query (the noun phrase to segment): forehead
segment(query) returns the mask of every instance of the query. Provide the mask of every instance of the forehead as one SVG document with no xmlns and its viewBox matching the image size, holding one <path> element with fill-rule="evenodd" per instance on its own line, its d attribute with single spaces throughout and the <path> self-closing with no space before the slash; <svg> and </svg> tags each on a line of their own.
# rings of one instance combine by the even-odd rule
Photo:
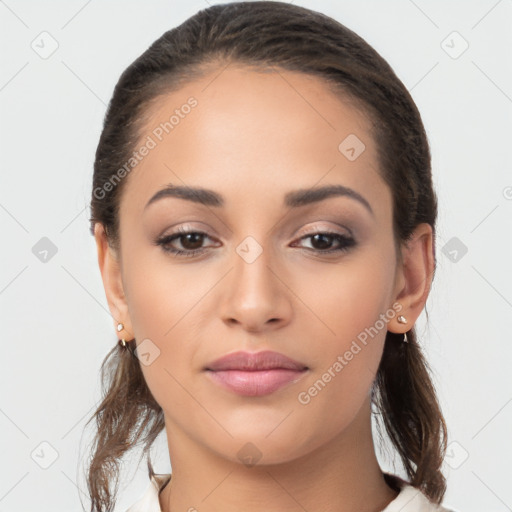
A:
<svg viewBox="0 0 512 512">
<path fill-rule="evenodd" d="M 162 95 L 152 101 L 145 112 L 137 148 L 143 145 L 151 146 L 131 173 L 123 196 L 129 195 L 131 204 L 141 210 L 156 190 L 167 184 L 198 186 L 221 191 L 229 203 L 231 197 L 244 205 L 273 195 L 282 197 L 288 190 L 327 184 L 342 184 L 361 191 L 374 202 L 386 194 L 386 187 L 379 174 L 377 152 L 370 130 L 371 121 L 350 98 L 336 94 L 318 77 L 276 68 L 264 72 L 250 68 L 231 65 L 216 69 L 174 91 Z"/>
</svg>

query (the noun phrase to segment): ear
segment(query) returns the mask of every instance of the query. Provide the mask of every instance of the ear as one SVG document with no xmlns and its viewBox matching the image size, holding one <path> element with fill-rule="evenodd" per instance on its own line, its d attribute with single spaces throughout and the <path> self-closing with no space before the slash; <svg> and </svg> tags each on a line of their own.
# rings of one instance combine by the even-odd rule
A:
<svg viewBox="0 0 512 512">
<path fill-rule="evenodd" d="M 128 312 L 128 309 L 123 287 L 121 270 L 118 257 L 115 251 L 109 244 L 103 225 L 100 223 L 96 223 L 94 229 L 94 235 L 97 247 L 98 262 L 106 295 L 109 308 L 114 320 L 114 327 L 117 337 L 128 341 L 133 339 L 133 331 Z M 120 322 L 124 325 L 123 329 L 118 331 L 117 327 Z"/>
<path fill-rule="evenodd" d="M 411 239 L 402 247 L 402 263 L 397 271 L 395 294 L 395 302 L 399 302 L 402 306 L 400 313 L 408 322 L 404 324 L 398 322 L 396 318 L 391 321 L 388 328 L 391 332 L 402 333 L 411 329 L 424 308 L 431 288 L 434 270 L 434 244 L 432 227 L 427 223 L 422 223 L 416 227 Z"/>
</svg>

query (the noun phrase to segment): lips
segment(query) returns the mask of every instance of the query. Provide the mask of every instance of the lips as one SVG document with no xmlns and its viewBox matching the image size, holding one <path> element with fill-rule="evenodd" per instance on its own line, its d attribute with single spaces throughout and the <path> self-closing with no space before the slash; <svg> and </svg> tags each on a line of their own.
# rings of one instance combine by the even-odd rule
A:
<svg viewBox="0 0 512 512">
<path fill-rule="evenodd" d="M 206 374 L 212 381 L 226 389 L 239 395 L 252 396 L 259 396 L 268 395 L 293 382 L 297 382 L 310 370 L 307 366 L 284 355 L 273 351 L 263 351 L 258 353 L 238 352 L 229 354 L 211 363 L 204 368 Z"/>
<path fill-rule="evenodd" d="M 219 371 L 233 370 L 246 371 L 257 371 L 279 369 L 283 369 L 299 371 L 307 369 L 306 365 L 290 358 L 280 353 L 272 351 L 263 351 L 255 353 L 240 351 L 224 356 L 214 361 L 206 366 L 204 370 Z"/>
</svg>

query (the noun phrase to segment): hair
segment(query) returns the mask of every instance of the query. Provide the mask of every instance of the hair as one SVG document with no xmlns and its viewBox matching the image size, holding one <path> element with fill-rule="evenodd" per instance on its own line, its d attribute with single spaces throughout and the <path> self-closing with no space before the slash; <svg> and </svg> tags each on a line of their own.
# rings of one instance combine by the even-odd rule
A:
<svg viewBox="0 0 512 512">
<path fill-rule="evenodd" d="M 408 91 L 389 65 L 366 41 L 340 23 L 325 15 L 299 6 L 273 1 L 251 1 L 216 5 L 201 10 L 177 27 L 164 33 L 123 72 L 116 85 L 106 113 L 95 157 L 90 221 L 92 233 L 97 222 L 103 225 L 109 244 L 119 250 L 119 204 L 127 178 L 120 180 L 117 186 L 105 186 L 131 157 L 140 134 L 145 113 L 155 99 L 214 69 L 231 64 L 253 66 L 262 70 L 271 67 L 308 74 L 324 81 L 341 97 L 353 100 L 372 122 L 372 135 L 377 145 L 380 174 L 392 192 L 393 236 L 397 248 L 411 239 L 414 230 L 421 222 L 432 226 L 435 248 L 435 226 L 437 215 L 437 200 L 432 181 L 430 148 L 420 115 Z M 387 332 L 382 357 L 372 389 L 372 401 L 403 464 L 411 485 L 419 489 L 432 501 L 440 504 L 446 490 L 446 481 L 440 469 L 446 449 L 447 429 L 430 375 L 431 370 L 420 348 L 414 326 L 407 333 L 409 343 L 402 343 L 402 335 Z M 143 444 L 150 478 L 154 475 L 150 451 L 152 444 L 165 427 L 163 412 L 148 388 L 132 343 L 126 351 L 116 346 L 107 354 L 101 366 L 102 400 L 87 424 L 95 418 L 97 430 L 93 442 L 87 476 L 92 511 L 112 511 L 115 504 L 119 475 L 120 459 L 135 446 Z M 434 248 L 434 273 L 436 265 Z"/>
</svg>

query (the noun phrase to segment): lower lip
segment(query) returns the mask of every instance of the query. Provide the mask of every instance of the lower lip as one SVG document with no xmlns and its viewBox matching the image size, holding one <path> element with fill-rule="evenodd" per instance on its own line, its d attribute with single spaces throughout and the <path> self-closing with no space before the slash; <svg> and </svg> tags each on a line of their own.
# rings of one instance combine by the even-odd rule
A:
<svg viewBox="0 0 512 512">
<path fill-rule="evenodd" d="M 260 396 L 269 394 L 279 389 L 292 381 L 296 381 L 302 377 L 308 370 L 299 370 L 282 369 L 278 369 L 251 371 L 232 370 L 218 371 L 207 370 L 207 372 L 213 380 L 225 387 L 238 394 L 248 396 Z"/>
</svg>

